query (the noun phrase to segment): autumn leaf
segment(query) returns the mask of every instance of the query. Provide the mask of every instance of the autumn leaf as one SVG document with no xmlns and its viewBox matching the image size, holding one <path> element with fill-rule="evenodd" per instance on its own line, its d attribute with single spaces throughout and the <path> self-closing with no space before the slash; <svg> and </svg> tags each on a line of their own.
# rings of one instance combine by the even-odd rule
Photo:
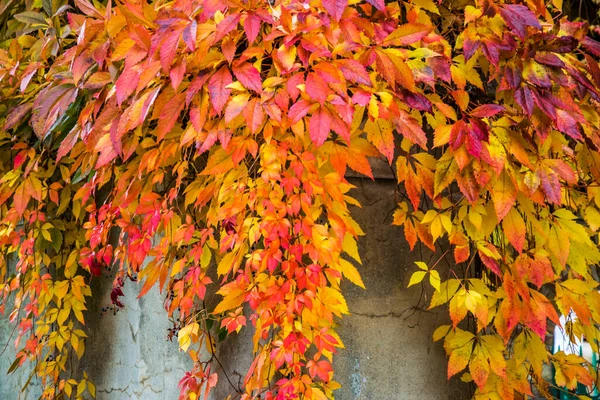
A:
<svg viewBox="0 0 600 400">
<path fill-rule="evenodd" d="M 517 190 L 512 181 L 506 172 L 503 172 L 494 186 L 492 190 L 494 205 L 499 222 L 507 215 L 515 203 L 517 195 Z"/>
<path fill-rule="evenodd" d="M 235 76 L 245 87 L 258 93 L 262 93 L 262 80 L 258 71 L 252 64 L 245 62 L 238 64 L 234 64 L 233 68 L 233 72 Z"/>
<path fill-rule="evenodd" d="M 311 117 L 309 123 L 309 129 L 310 137 L 313 143 L 318 147 L 322 145 L 327 139 L 331 128 L 331 115 L 327 108 L 321 106 Z"/>
<path fill-rule="evenodd" d="M 519 253 L 521 253 L 523 249 L 525 243 L 526 235 L 526 226 L 524 220 L 516 209 L 512 208 L 510 210 L 502 221 L 502 227 L 506 234 L 508 240 Z"/>
<path fill-rule="evenodd" d="M 226 87 L 233 82 L 231 74 L 226 66 L 222 66 L 210 79 L 208 85 L 208 89 L 211 102 L 216 112 L 221 113 L 232 91 L 232 90 Z"/>
<path fill-rule="evenodd" d="M 348 0 L 322 0 L 323 6 L 328 13 L 332 16 L 335 21 L 339 22 L 341 19 L 345 9 L 348 4 Z"/>
</svg>

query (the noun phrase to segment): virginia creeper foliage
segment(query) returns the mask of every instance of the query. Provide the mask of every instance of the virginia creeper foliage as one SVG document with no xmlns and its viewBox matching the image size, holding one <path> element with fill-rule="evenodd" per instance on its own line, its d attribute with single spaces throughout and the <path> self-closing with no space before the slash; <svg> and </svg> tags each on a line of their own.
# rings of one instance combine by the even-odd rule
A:
<svg viewBox="0 0 600 400">
<path fill-rule="evenodd" d="M 600 227 L 600 43 L 590 38 L 586 22 L 570 22 L 561 14 L 562 0 L 491 1 L 375 0 L 119 0 L 104 2 L 49 0 L 0 2 L 0 107 L 0 308 L 17 327 L 15 368 L 29 360 L 43 383 L 44 398 L 96 396 L 92 376 L 70 376 L 72 355 L 83 356 L 86 301 L 93 295 L 89 283 L 110 268 L 117 272 L 111 299 L 118 308 L 126 281 L 140 280 L 142 295 L 156 285 L 166 294 L 165 311 L 179 324 L 178 343 L 195 365 L 180 381 L 181 398 L 198 399 L 216 385 L 213 332 L 253 329 L 255 358 L 245 378 L 242 399 L 325 399 L 334 397 L 333 353 L 343 345 L 335 330 L 335 319 L 350 312 L 339 286 L 343 277 L 362 287 L 356 238 L 364 233 L 350 215 L 349 205 L 357 205 L 344 174 L 348 168 L 372 178 L 368 157 L 384 157 L 393 167 L 398 179 L 398 207 L 393 216 L 412 248 L 422 244 L 454 264 L 448 277 L 441 277 L 436 264 L 419 263 L 410 283 L 430 282 L 434 290 L 430 306 L 447 305 L 452 324 L 438 328 L 433 339 L 442 340 L 449 358 L 448 377 L 458 374 L 476 385 L 475 399 L 510 399 L 532 394 L 532 388 L 549 397 L 549 383 L 542 378 L 543 363 L 554 366 L 554 383 L 564 391 L 599 381 L 595 370 L 581 356 L 549 353 L 543 343 L 549 322 L 558 323 L 558 314 L 578 314 L 566 327 L 575 337 L 585 335 L 595 351 L 599 351 L 598 234 Z M 210 284 L 223 296 L 216 305 L 204 301 Z"/>
</svg>

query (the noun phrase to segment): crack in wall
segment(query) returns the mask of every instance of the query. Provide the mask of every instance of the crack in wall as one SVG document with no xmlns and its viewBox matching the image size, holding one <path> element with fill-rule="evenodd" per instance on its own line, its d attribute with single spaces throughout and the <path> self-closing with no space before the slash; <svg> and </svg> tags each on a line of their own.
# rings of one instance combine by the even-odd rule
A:
<svg viewBox="0 0 600 400">
<path fill-rule="evenodd" d="M 413 311 L 405 317 L 405 320 L 417 312 L 428 313 L 434 314 L 434 312 L 414 306 L 406 309 L 400 312 L 391 311 L 387 313 L 383 314 L 371 313 L 367 313 L 351 312 L 351 315 L 360 316 L 368 318 L 401 318 L 405 316 L 408 312 Z"/>
<path fill-rule="evenodd" d="M 125 388 L 115 388 L 101 389 L 97 389 L 97 392 L 100 393 L 110 394 L 114 392 L 120 392 L 125 394 L 131 397 L 134 395 L 139 397 L 144 393 L 146 389 L 148 389 L 155 394 L 159 394 L 163 393 L 163 389 L 156 389 L 150 384 L 142 385 L 141 388 L 135 389 L 129 394 L 129 390 L 132 383 L 133 382 L 129 382 Z"/>
</svg>

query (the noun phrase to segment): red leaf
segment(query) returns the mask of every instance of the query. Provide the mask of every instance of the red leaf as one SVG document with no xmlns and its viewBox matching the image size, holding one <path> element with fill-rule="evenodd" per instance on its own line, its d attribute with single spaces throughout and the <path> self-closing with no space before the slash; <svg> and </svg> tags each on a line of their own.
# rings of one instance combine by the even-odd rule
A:
<svg viewBox="0 0 600 400">
<path fill-rule="evenodd" d="M 301 99 L 289 108 L 288 117 L 292 126 L 298 122 L 305 116 L 309 113 L 312 104 L 306 100 Z"/>
<path fill-rule="evenodd" d="M 504 110 L 504 108 L 502 105 L 490 104 L 485 104 L 487 105 L 483 105 L 479 106 L 470 113 L 471 116 L 479 117 L 480 118 L 484 118 L 493 116 Z"/>
<path fill-rule="evenodd" d="M 57 154 L 57 163 L 61 159 L 67 154 L 68 154 L 75 144 L 79 136 L 79 131 L 74 129 L 63 139 L 59 147 Z"/>
<path fill-rule="evenodd" d="M 368 92 L 361 90 L 357 90 L 352 97 L 352 102 L 361 106 L 366 106 L 369 102 L 371 98 L 372 94 Z"/>
<path fill-rule="evenodd" d="M 427 97 L 422 94 L 418 93 L 414 93 L 407 90 L 402 90 L 403 97 L 406 104 L 415 109 L 422 111 L 432 112 L 432 103 Z"/>
<path fill-rule="evenodd" d="M 480 250 L 478 250 L 478 253 L 480 258 L 484 265 L 498 276 L 502 276 L 499 264 L 498 263 L 495 259 L 486 255 Z"/>
<path fill-rule="evenodd" d="M 536 16 L 527 6 L 519 4 L 505 4 L 500 7 L 500 14 L 510 28 L 521 38 L 525 38 L 526 34 L 526 27 L 531 26 L 541 30 L 541 26 Z"/>
<path fill-rule="evenodd" d="M 318 147 L 324 143 L 328 136 L 330 131 L 331 125 L 331 116 L 329 112 L 325 107 L 321 106 L 312 116 L 309 122 L 309 129 L 310 137 L 314 144 Z"/>
<path fill-rule="evenodd" d="M 166 103 L 161 112 L 158 125 L 156 129 L 156 135 L 158 140 L 162 140 L 166 134 L 170 132 L 174 126 L 180 114 L 184 107 L 185 103 L 185 93 L 179 93 L 173 97 Z"/>
<path fill-rule="evenodd" d="M 489 139 L 489 130 L 488 126 L 484 122 L 477 118 L 471 119 L 471 120 L 467 130 L 466 143 L 465 142 L 468 153 L 477 158 L 480 158 L 483 147 L 482 142 L 487 142 Z"/>
<path fill-rule="evenodd" d="M 473 174 L 473 169 L 470 167 L 468 167 L 455 177 L 460 190 L 471 204 L 474 204 L 479 197 L 479 193 L 480 189 L 478 184 Z"/>
<path fill-rule="evenodd" d="M 160 51 L 160 57 L 161 65 L 164 71 L 169 71 L 173 61 L 177 53 L 177 49 L 179 42 L 181 31 L 179 30 L 171 30 L 167 35 L 161 44 Z"/>
<path fill-rule="evenodd" d="M 120 75 L 115 84 L 116 88 L 116 96 L 117 102 L 120 106 L 125 99 L 129 97 L 136 89 L 139 81 L 140 76 L 140 72 L 138 68 L 133 67 L 128 69 L 127 69 Z"/>
<path fill-rule="evenodd" d="M 94 6 L 93 4 L 86 0 L 75 0 L 75 5 L 85 14 L 91 17 L 103 19 L 103 17 Z"/>
<path fill-rule="evenodd" d="M 226 66 L 224 66 L 212 76 L 209 81 L 208 87 L 210 99 L 216 112 L 220 114 L 230 95 L 232 90 L 226 87 L 227 86 L 232 83 L 232 78 L 231 74 Z"/>
<path fill-rule="evenodd" d="M 334 132 L 340 136 L 348 143 L 350 143 L 350 130 L 348 126 L 336 113 L 332 113 L 332 121 L 331 128 Z"/>
<path fill-rule="evenodd" d="M 264 112 L 261 104 L 258 98 L 254 98 L 249 101 L 247 106 L 244 110 L 244 115 L 247 125 L 250 129 L 250 133 L 254 133 L 258 132 L 264 121 Z"/>
<path fill-rule="evenodd" d="M 395 120 L 396 125 L 398 132 L 414 143 L 419 145 L 421 148 L 426 149 L 427 145 L 427 140 L 426 135 L 417 121 L 406 112 L 401 109 L 399 115 Z"/>
<path fill-rule="evenodd" d="M 549 202 L 557 204 L 561 203 L 561 186 L 560 181 L 558 175 L 553 171 L 542 167 L 537 170 L 537 174 L 540 180 L 540 184 L 542 189 L 546 196 Z"/>
<path fill-rule="evenodd" d="M 337 64 L 344 77 L 348 80 L 352 82 L 369 86 L 373 86 L 372 85 L 370 78 L 364 66 L 356 60 L 345 59 L 336 61 L 336 65 Z"/>
<path fill-rule="evenodd" d="M 529 117 L 533 113 L 534 101 L 533 96 L 531 91 L 528 87 L 524 86 L 520 88 L 515 92 L 515 99 L 516 101 Z"/>
<path fill-rule="evenodd" d="M 231 31 L 237 27 L 239 21 L 241 16 L 238 12 L 234 14 L 231 14 L 226 16 L 217 26 L 214 39 L 213 44 L 215 44 Z"/>
<path fill-rule="evenodd" d="M 337 22 L 339 22 L 347 5 L 348 5 L 348 0 L 322 0 L 323 6 L 328 13 Z"/>
<path fill-rule="evenodd" d="M 253 14 L 249 14 L 244 22 L 244 28 L 249 44 L 253 43 L 258 35 L 261 25 L 261 20 L 257 16 Z"/>
<path fill-rule="evenodd" d="M 372 5 L 380 11 L 382 11 L 384 14 L 385 12 L 385 4 L 384 0 L 366 0 L 367 2 L 368 3 Z"/>
<path fill-rule="evenodd" d="M 586 36 L 582 41 L 581 43 L 584 48 L 591 53 L 597 57 L 600 57 L 600 42 L 590 38 L 591 37 Z"/>
<path fill-rule="evenodd" d="M 8 130 L 18 125 L 23 122 L 23 117 L 30 111 L 32 107 L 32 103 L 26 103 L 18 106 L 12 109 L 6 119 L 3 130 Z"/>
<path fill-rule="evenodd" d="M 323 78 L 316 74 L 311 72 L 308 75 L 306 79 L 306 91 L 309 96 L 314 100 L 318 101 L 322 106 L 327 99 L 329 89 L 327 84 Z"/>
<path fill-rule="evenodd" d="M 579 129 L 579 125 L 577 120 L 568 112 L 564 110 L 558 109 L 556 111 L 556 123 L 558 130 L 566 134 L 574 139 L 581 139 L 582 137 Z"/>
<path fill-rule="evenodd" d="M 118 156 L 113 146 L 112 141 L 110 135 L 106 134 L 102 136 L 96 145 L 96 150 L 100 152 L 95 168 L 98 169 L 108 164 Z"/>
<path fill-rule="evenodd" d="M 23 72 L 19 86 L 22 93 L 26 93 L 25 92 L 29 83 L 32 78 L 37 72 L 40 66 L 40 63 L 36 62 L 28 65 Z M 87 68 L 76 77 L 75 72 L 73 69 L 73 78 L 76 84 L 77 84 L 80 78 L 91 65 L 89 62 L 86 65 Z M 88 60 L 88 57 L 81 56 L 76 59 L 74 63 L 75 68 L 75 62 L 79 61 L 82 59 Z"/>
<path fill-rule="evenodd" d="M 564 161 L 556 159 L 550 160 L 543 160 L 544 164 L 546 164 L 563 179 L 569 184 L 573 184 L 577 183 L 577 177 L 572 167 Z"/>
<path fill-rule="evenodd" d="M 565 67 L 565 64 L 556 54 L 548 52 L 537 52 L 534 58 L 538 63 L 550 66 L 552 67 L 563 68 Z"/>
<path fill-rule="evenodd" d="M 196 48 L 197 27 L 197 23 L 195 19 L 183 30 L 182 37 L 187 46 L 188 50 L 193 52 Z"/>
<path fill-rule="evenodd" d="M 178 62 L 171 68 L 170 73 L 171 84 L 174 90 L 177 90 L 181 82 L 186 71 L 186 64 L 185 60 L 181 60 L 183 61 Z"/>
<path fill-rule="evenodd" d="M 192 99 L 202 88 L 204 86 L 210 75 L 207 73 L 201 73 L 195 77 L 190 84 L 186 92 L 186 105 L 190 106 L 189 105 Z"/>
<path fill-rule="evenodd" d="M 233 65 L 233 72 L 236 78 L 241 82 L 243 86 L 258 93 L 262 93 L 262 82 L 260 74 L 256 68 L 252 64 L 245 62 Z"/>
</svg>

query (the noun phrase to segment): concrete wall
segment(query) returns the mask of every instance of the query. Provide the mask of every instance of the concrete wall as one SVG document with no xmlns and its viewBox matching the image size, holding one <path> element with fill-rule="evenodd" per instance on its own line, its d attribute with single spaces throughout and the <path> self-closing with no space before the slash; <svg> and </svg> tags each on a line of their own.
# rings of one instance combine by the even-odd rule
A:
<svg viewBox="0 0 600 400">
<path fill-rule="evenodd" d="M 446 380 L 446 359 L 441 344 L 430 341 L 433 330 L 446 320 L 444 309 L 427 310 L 429 291 L 419 300 L 422 291 L 419 287 L 407 288 L 408 281 L 415 267 L 413 261 L 419 259 L 418 253 L 411 254 L 400 230 L 390 225 L 394 205 L 394 183 L 388 180 L 377 181 L 355 178 L 350 181 L 357 186 L 354 195 L 364 207 L 354 210 L 355 217 L 367 234 L 358 242 L 363 264 L 360 268 L 367 291 L 345 282 L 343 290 L 352 314 L 340 322 L 339 332 L 346 346 L 334 359 L 335 377 L 343 386 L 336 394 L 336 399 L 345 400 L 456 400 L 469 398 L 464 386 L 456 380 Z M 88 371 L 98 387 L 97 398 L 114 400 L 129 399 L 177 399 L 179 379 L 190 366 L 188 357 L 178 352 L 177 344 L 166 340 L 168 321 L 162 309 L 162 298 L 157 291 L 152 291 L 142 299 L 136 301 L 136 288 L 130 284 L 126 287 L 125 310 L 114 315 L 99 316 L 101 307 L 109 303 L 110 279 L 95 283 L 94 293 L 103 293 L 90 306 L 87 325 L 90 335 L 81 367 Z M 230 384 L 240 387 L 251 359 L 251 333 L 249 329 L 230 337 L 220 345 L 219 354 L 231 384 L 222 376 L 212 397 L 216 400 L 224 399 L 233 392 Z M 18 388 L 27 378 L 23 372 L 0 380 L 0 400 L 19 399 Z M 5 344 L 10 328 L 5 321 L 0 321 L 0 344 Z M 6 371 L 11 361 L 6 353 L 0 359 L 0 371 Z M 35 386 L 30 394 L 21 398 L 34 399 Z"/>
</svg>

